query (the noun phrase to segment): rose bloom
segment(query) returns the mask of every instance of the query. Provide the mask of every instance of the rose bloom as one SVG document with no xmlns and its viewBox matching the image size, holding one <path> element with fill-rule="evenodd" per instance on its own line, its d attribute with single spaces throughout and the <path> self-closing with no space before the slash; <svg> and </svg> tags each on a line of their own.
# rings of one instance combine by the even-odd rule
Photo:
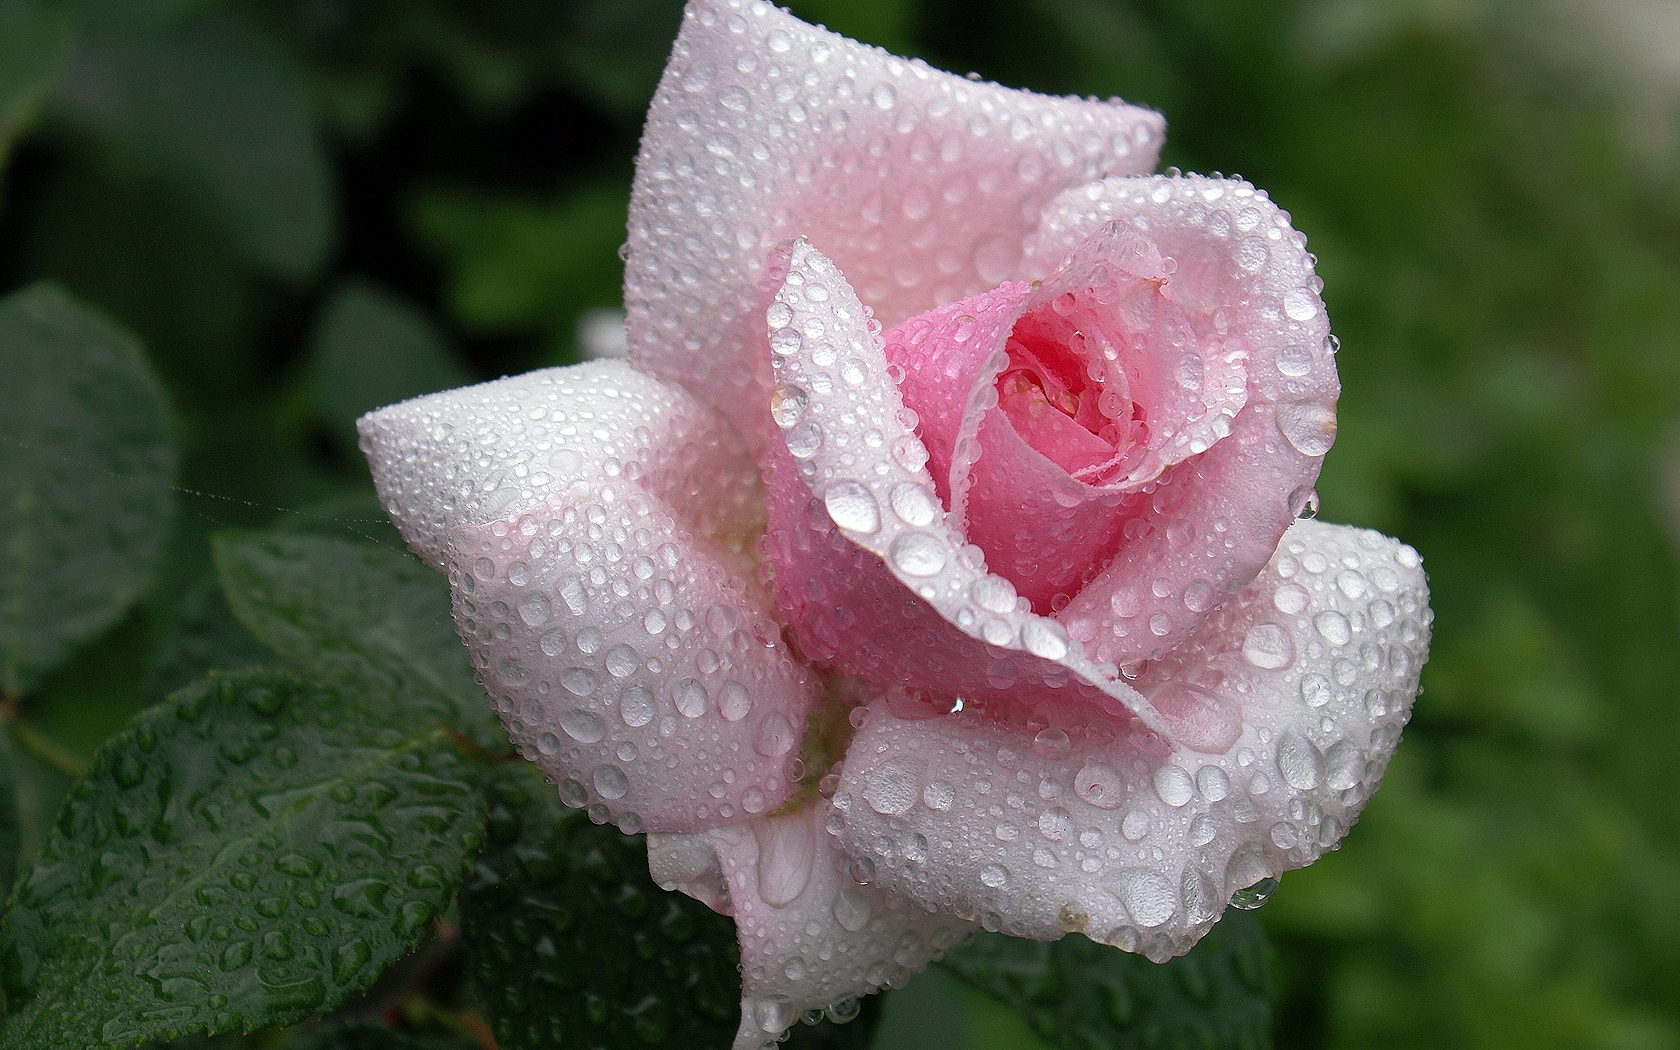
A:
<svg viewBox="0 0 1680 1050">
<path fill-rule="evenodd" d="M 647 835 L 653 876 L 736 918 L 743 961 L 742 1049 L 768 1043 L 800 1016 L 903 981 L 977 926 L 1044 941 L 1073 932 L 1160 960 L 1190 949 L 1238 893 L 1335 848 L 1380 780 L 1416 696 L 1431 620 L 1421 562 L 1411 548 L 1372 532 L 1300 518 L 1335 432 L 1335 348 L 1304 239 L 1263 192 L 1238 179 L 1151 175 L 1165 131 L 1160 115 L 1116 101 L 1048 98 L 946 74 L 838 37 L 757 0 L 694 0 L 645 125 L 630 209 L 625 298 L 629 359 L 552 369 L 414 400 L 369 414 L 360 431 L 381 497 L 411 548 L 450 578 L 457 627 L 515 744 L 594 819 Z"/>
</svg>

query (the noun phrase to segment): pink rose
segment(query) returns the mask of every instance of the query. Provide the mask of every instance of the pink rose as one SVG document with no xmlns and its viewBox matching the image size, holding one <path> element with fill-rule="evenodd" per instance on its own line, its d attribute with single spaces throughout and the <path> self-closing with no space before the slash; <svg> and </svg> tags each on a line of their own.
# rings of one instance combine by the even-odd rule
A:
<svg viewBox="0 0 1680 1050">
<path fill-rule="evenodd" d="M 1121 103 L 1049 98 L 951 76 L 809 26 L 759 0 L 693 0 L 647 121 L 631 205 L 625 297 L 630 359 L 546 370 L 388 407 L 363 419 L 362 436 L 382 498 L 414 551 L 450 576 L 458 628 L 513 739 L 592 819 L 647 833 L 654 877 L 736 917 L 744 962 L 741 1048 L 764 1045 L 801 1014 L 904 980 L 976 926 L 1051 940 L 1073 930 L 1158 960 L 1188 950 L 1240 890 L 1333 849 L 1378 783 L 1416 695 L 1432 617 L 1416 552 L 1373 532 L 1299 519 L 1335 430 L 1335 350 L 1304 239 L 1264 193 L 1237 179 L 1152 175 L 1164 131 L 1159 115 Z"/>
</svg>

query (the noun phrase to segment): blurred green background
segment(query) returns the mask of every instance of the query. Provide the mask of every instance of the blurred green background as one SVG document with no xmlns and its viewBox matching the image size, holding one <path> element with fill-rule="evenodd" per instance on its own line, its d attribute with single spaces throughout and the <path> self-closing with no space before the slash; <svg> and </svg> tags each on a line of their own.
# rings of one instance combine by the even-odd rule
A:
<svg viewBox="0 0 1680 1050">
<path fill-rule="evenodd" d="M 1340 852 L 1290 876 L 1260 915 L 1279 955 L 1279 1047 L 1680 1048 L 1680 387 L 1680 5 L 1670 0 L 1207 0 L 799 0 L 794 13 L 934 65 L 1049 92 L 1123 96 L 1167 114 L 1166 165 L 1248 176 L 1289 210 L 1319 256 L 1345 383 L 1339 439 L 1320 482 L 1324 516 L 1403 536 L 1425 555 L 1439 619 L 1423 695 L 1385 784 Z M 225 614 L 209 582 L 209 532 L 278 521 L 386 540 L 350 423 L 364 409 L 440 387 L 577 359 L 580 318 L 619 301 L 619 246 L 639 123 L 681 15 L 678 0 L 81 0 L 52 15 L 23 0 L 0 0 L 0 290 L 49 277 L 135 332 L 165 380 L 183 453 L 179 510 L 163 569 L 135 610 L 22 701 L 30 732 L 72 764 L 169 687 L 182 638 L 207 639 Z M 890 995 L 878 1047 L 1036 1047 L 1014 1017 L 938 974 Z M 68 780 L 30 748 L 18 755 L 25 846 L 38 839 Z"/>
</svg>

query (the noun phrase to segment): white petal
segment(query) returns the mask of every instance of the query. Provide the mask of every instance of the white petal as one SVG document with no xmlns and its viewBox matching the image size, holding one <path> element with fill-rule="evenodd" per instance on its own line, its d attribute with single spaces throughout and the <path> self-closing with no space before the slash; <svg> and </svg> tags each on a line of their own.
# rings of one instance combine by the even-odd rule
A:
<svg viewBox="0 0 1680 1050">
<path fill-rule="evenodd" d="M 1182 647 L 1146 670 L 1137 682 L 1174 721 L 1175 751 L 1165 760 L 1138 754 L 1093 726 L 1071 732 L 1002 726 L 968 714 L 909 722 L 874 704 L 850 747 L 834 803 L 842 845 L 854 859 L 873 862 L 876 883 L 921 905 L 965 916 L 984 915 L 1006 933 L 1050 941 L 1072 930 L 1159 959 L 1187 951 L 1222 913 L 1233 892 L 1311 861 L 1338 844 L 1380 781 L 1417 693 L 1432 620 L 1422 568 L 1413 549 L 1369 531 L 1308 521 L 1292 526 L 1277 554 L 1253 584 L 1210 617 Z M 909 795 L 913 805 L 876 805 L 890 779 L 893 798 Z"/>
<path fill-rule="evenodd" d="M 1121 103 L 1047 97 L 954 76 L 813 27 L 760 0 L 693 0 L 649 113 L 638 160 L 630 211 L 626 284 L 630 353 L 638 366 L 685 383 L 711 400 L 759 441 L 768 386 L 759 283 L 772 248 L 789 237 L 808 234 L 852 274 L 887 324 L 1021 275 L 1022 244 L 1057 191 L 1106 175 L 1152 171 L 1165 130 L 1160 115 Z"/>
<path fill-rule="evenodd" d="M 850 861 L 838 850 L 824 826 L 827 805 L 811 805 L 799 810 L 697 835 L 649 837 L 650 871 L 666 889 L 681 889 L 716 907 L 711 898 L 693 892 L 698 886 L 715 899 L 715 872 L 726 882 L 741 948 L 743 990 L 742 1019 L 734 1050 L 756 1050 L 773 1042 L 806 1011 L 822 1009 L 902 983 L 974 930 L 970 923 L 920 910 L 898 896 L 853 880 Z M 716 867 L 706 868 L 692 859 L 699 850 L 711 851 Z"/>
<path fill-rule="evenodd" d="M 762 495 L 754 469 L 738 438 L 683 391 L 636 372 L 623 362 L 599 362 L 567 368 L 555 368 L 425 396 L 370 412 L 357 425 L 382 504 L 413 551 L 436 568 L 443 569 L 450 528 L 510 517 L 557 493 L 588 489 L 613 464 L 657 465 L 650 478 L 675 513 L 697 531 L 717 536 L 745 536 L 762 526 Z"/>
<path fill-rule="evenodd" d="M 788 650 L 748 553 L 719 534 L 748 530 L 763 511 L 757 472 L 730 426 L 694 398 L 615 361 L 551 370 L 422 399 L 376 413 L 364 421 L 364 433 L 386 503 L 418 552 L 434 558 L 438 531 L 448 527 L 447 561 L 457 627 L 514 743 L 560 786 L 561 798 L 627 830 L 693 831 L 772 811 L 793 788 L 788 768 L 820 685 Z"/>
</svg>

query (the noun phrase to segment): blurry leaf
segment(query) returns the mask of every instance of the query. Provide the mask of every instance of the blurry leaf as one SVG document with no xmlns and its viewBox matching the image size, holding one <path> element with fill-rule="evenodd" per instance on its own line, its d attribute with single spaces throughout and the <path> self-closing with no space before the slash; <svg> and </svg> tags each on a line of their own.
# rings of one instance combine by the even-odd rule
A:
<svg viewBox="0 0 1680 1050">
<path fill-rule="evenodd" d="M 586 187 L 547 202 L 449 189 L 426 189 L 413 199 L 409 215 L 418 239 L 437 255 L 447 277 L 449 307 L 462 324 L 480 333 L 546 332 L 555 343 L 570 345 L 578 317 L 591 308 L 619 305 L 623 266 L 615 253 L 624 240 L 627 188 L 617 182 Z"/>
<path fill-rule="evenodd" d="M 60 11 L 49 11 L 35 0 L 0 0 L 0 172 L 4 169 L 11 147 L 31 121 L 67 52 L 72 32 L 71 21 Z"/>
<path fill-rule="evenodd" d="M 354 446 L 356 418 L 369 411 L 419 395 L 468 384 L 473 380 L 430 319 L 412 305 L 371 283 L 354 279 L 342 284 L 323 310 L 313 336 L 307 379 L 313 402 L 331 428 L 333 436 Z"/>
<path fill-rule="evenodd" d="M 212 581 L 200 580 L 182 600 L 173 622 L 145 662 L 143 693 L 148 703 L 155 703 L 213 671 L 229 672 L 272 662 L 272 652 L 253 637 L 234 616 L 220 591 Z"/>
<path fill-rule="evenodd" d="M 217 4 L 221 0 L 54 0 L 72 13 L 81 25 L 91 29 L 121 31 L 132 31 L 158 26 L 183 17 L 195 11 Z"/>
<path fill-rule="evenodd" d="M 468 654 L 451 626 L 449 589 L 441 576 L 410 556 L 393 548 L 310 535 L 270 533 L 219 536 L 213 541 L 218 572 L 229 606 L 254 636 L 314 675 L 354 695 L 384 703 L 394 720 L 407 725 L 430 719 L 469 733 L 485 745 L 506 749 L 506 735 L 489 715 L 488 701 L 473 675 Z"/>
<path fill-rule="evenodd" d="M 409 948 L 447 902 L 483 833 L 483 811 L 471 768 L 442 728 L 394 729 L 370 706 L 280 672 L 256 671 L 206 680 L 143 714 L 102 749 L 18 886 L 0 932 L 0 986 L 8 1008 L 2 1050 L 37 1050 L 45 1046 L 126 1048 L 154 1038 L 276 1025 L 331 1009 L 363 988 Z"/>
<path fill-rule="evenodd" d="M 202 208 L 172 198 L 163 187 L 86 166 L 59 165 L 50 180 L 13 213 L 19 267 L 62 284 L 71 293 L 95 304 L 138 337 L 167 383 L 174 403 L 183 415 L 229 412 L 229 401 L 252 382 L 257 296 L 245 267 L 202 218 Z M 249 435 L 252 423 L 241 415 L 240 426 Z"/>
<path fill-rule="evenodd" d="M 1255 917 L 1231 910 L 1191 953 L 1160 964 L 1072 933 L 1050 944 L 985 933 L 947 955 L 940 964 L 946 971 L 1017 1009 L 1034 1032 L 1060 1050 L 1141 1050 L 1154 1047 L 1259 1048 L 1272 1046 L 1271 957 L 1262 929 Z"/>
<path fill-rule="evenodd" d="M 490 785 L 488 842 L 461 894 L 462 930 L 469 976 L 503 1050 L 613 1050 L 633 1046 L 728 1046 L 739 1016 L 738 952 L 731 921 L 683 894 L 664 892 L 649 880 L 644 841 L 595 824 L 563 806 L 533 765 L 519 761 L 500 768 Z"/>
<path fill-rule="evenodd" d="M 86 37 L 75 50 L 55 101 L 54 114 L 92 139 L 115 168 L 133 166 L 168 181 L 182 200 L 192 202 L 247 261 L 291 280 L 306 280 L 322 265 L 333 240 L 336 202 L 326 152 L 313 127 L 301 78 L 275 46 L 242 19 L 218 10 L 143 36 Z"/>
<path fill-rule="evenodd" d="M 0 376 L 6 377 L 7 409 L 0 417 L 0 493 L 6 504 L 0 523 L 0 692 L 16 697 L 32 690 L 75 649 L 108 628 L 137 597 L 150 576 L 165 539 L 172 513 L 176 456 L 168 407 L 158 383 L 134 342 L 104 319 L 52 287 L 37 285 L 0 300 Z"/>
</svg>

